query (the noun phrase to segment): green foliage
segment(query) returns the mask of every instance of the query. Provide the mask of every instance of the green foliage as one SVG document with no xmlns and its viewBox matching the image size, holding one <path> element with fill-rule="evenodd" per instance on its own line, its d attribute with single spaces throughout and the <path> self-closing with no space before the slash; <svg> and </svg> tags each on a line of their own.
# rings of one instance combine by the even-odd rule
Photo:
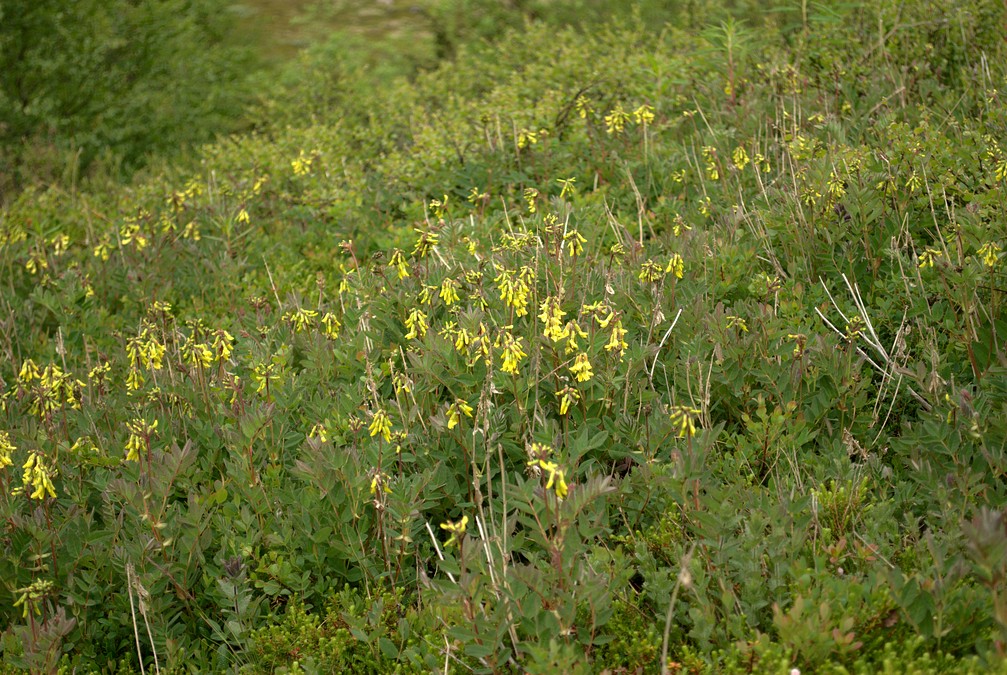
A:
<svg viewBox="0 0 1007 675">
<path fill-rule="evenodd" d="M 248 92 L 243 84 L 252 55 L 237 39 L 223 0 L 125 1 L 85 0 L 68 4 L 54 0 L 6 0 L 0 7 L 0 108 L 0 197 L 6 198 L 27 183 L 63 178 L 65 172 L 82 171 L 98 159 L 132 170 L 152 155 L 168 156 L 183 147 L 211 140 L 218 133 L 232 129 Z"/>
<path fill-rule="evenodd" d="M 1007 218 L 1003 44 L 984 27 L 1004 10 L 979 0 L 954 7 L 954 24 L 916 25 L 942 5 L 931 2 L 787 9 L 765 15 L 718 5 L 703 30 L 650 26 L 639 18 L 560 28 L 544 3 L 495 42 L 458 40 L 451 59 L 425 71 L 410 56 L 390 65 L 347 51 L 345 35 L 307 51 L 261 93 L 253 132 L 208 145 L 199 171 L 181 169 L 101 192 L 27 191 L 2 213 L 0 303 L 0 470 L 2 659 L 10 667 L 110 672 L 146 668 L 295 672 L 533 672 L 999 672 L 1007 638 L 1007 572 L 1003 565 L 1007 418 L 1002 311 Z"/>
</svg>

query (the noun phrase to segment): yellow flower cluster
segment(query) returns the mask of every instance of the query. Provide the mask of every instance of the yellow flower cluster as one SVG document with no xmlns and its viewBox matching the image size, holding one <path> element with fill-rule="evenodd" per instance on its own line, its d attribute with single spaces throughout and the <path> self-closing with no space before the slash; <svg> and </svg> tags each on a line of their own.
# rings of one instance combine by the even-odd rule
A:
<svg viewBox="0 0 1007 675">
<path fill-rule="evenodd" d="M 445 547 L 450 546 L 461 541 L 465 533 L 468 521 L 468 517 L 464 515 L 461 519 L 455 522 L 448 521 L 440 524 L 440 528 L 446 530 L 452 534 L 445 543 Z"/>
<path fill-rule="evenodd" d="M 405 325 L 408 331 L 405 335 L 406 340 L 410 340 L 424 337 L 428 331 L 427 316 L 424 312 L 417 308 L 412 308 L 409 314 L 405 321 Z"/>
<path fill-rule="evenodd" d="M 312 426 L 307 438 L 323 443 L 327 442 L 328 438 L 328 431 L 323 423 L 317 423 Z"/>
<path fill-rule="evenodd" d="M 604 122 L 606 126 L 606 132 L 610 135 L 623 132 L 627 123 L 630 121 L 630 115 L 625 111 L 620 103 L 604 117 Z"/>
<path fill-rule="evenodd" d="M 386 442 L 391 442 L 391 421 L 386 412 L 381 408 L 377 408 L 373 415 L 372 421 L 368 428 L 369 433 L 372 438 L 380 434 Z"/>
<path fill-rule="evenodd" d="M 271 362 L 254 365 L 253 373 L 253 380 L 257 383 L 256 394 L 260 394 L 265 390 L 268 394 L 269 383 L 279 379 L 279 375 L 275 374 L 275 364 Z"/>
<path fill-rule="evenodd" d="M 46 495 L 55 499 L 56 495 L 52 479 L 56 472 L 47 465 L 43 456 L 33 450 L 23 466 L 24 471 L 22 480 L 25 491 L 31 488 L 30 498 L 40 500 L 44 499 Z"/>
<path fill-rule="evenodd" d="M 573 374 L 578 382 L 584 382 L 590 380 L 593 376 L 592 367 L 585 352 L 580 352 L 577 356 L 573 365 L 569 366 L 569 371 Z"/>
<path fill-rule="evenodd" d="M 13 453 L 17 448 L 13 443 L 8 432 L 4 431 L 0 431 L 0 469 L 13 465 L 13 461 L 12 457 Z"/>
<path fill-rule="evenodd" d="M 984 264 L 988 269 L 992 269 L 996 266 L 1001 248 L 996 242 L 986 242 L 983 246 L 978 249 L 977 253 L 982 259 Z"/>
<path fill-rule="evenodd" d="M 395 268 L 399 280 L 410 276 L 407 262 L 403 253 L 401 250 L 396 248 L 391 254 L 388 266 Z"/>
<path fill-rule="evenodd" d="M 523 195 L 526 202 L 530 214 L 535 214 L 537 211 L 537 205 L 536 201 L 539 195 L 539 191 L 535 188 L 529 187 L 524 189 Z"/>
<path fill-rule="evenodd" d="M 715 181 L 719 180 L 720 176 L 719 166 L 717 160 L 717 151 L 715 147 L 711 146 L 705 146 L 700 150 L 705 161 L 706 173 L 710 180 Z"/>
<path fill-rule="evenodd" d="M 461 286 L 459 282 L 451 278 L 445 278 L 442 282 L 440 287 L 439 296 L 444 303 L 449 306 L 459 301 L 458 288 Z"/>
<path fill-rule="evenodd" d="M 549 296 L 540 304 L 540 314 L 538 318 L 545 324 L 543 331 L 544 336 L 550 339 L 554 342 L 558 342 L 566 337 L 562 325 L 562 320 L 566 313 L 560 308 L 560 299 L 555 296 Z"/>
<path fill-rule="evenodd" d="M 139 461 L 139 454 L 141 450 L 146 450 L 149 446 L 151 437 L 155 434 L 158 427 L 158 419 L 152 422 L 148 422 L 141 418 L 134 418 L 126 425 L 130 434 L 127 440 L 126 447 L 126 461 Z"/>
<path fill-rule="evenodd" d="M 298 155 L 295 159 L 291 161 L 291 166 L 293 171 L 296 176 L 301 176 L 309 174 L 317 155 L 317 151 L 307 154 L 302 150 L 300 150 Z"/>
<path fill-rule="evenodd" d="M 502 360 L 501 371 L 510 374 L 514 375 L 518 374 L 518 368 L 521 360 L 527 356 L 523 349 L 523 338 L 514 336 L 510 331 L 509 326 L 499 334 L 494 347 L 502 350 L 501 353 Z"/>
<path fill-rule="evenodd" d="M 612 331 L 608 342 L 604 348 L 607 351 L 614 351 L 622 358 L 628 345 L 624 338 L 628 331 L 623 328 L 621 318 L 613 324 Z"/>
<path fill-rule="evenodd" d="M 454 403 L 450 405 L 447 412 L 448 420 L 448 430 L 452 429 L 459 424 L 462 415 L 472 418 L 473 407 L 462 399 L 457 399 Z"/>
<path fill-rule="evenodd" d="M 746 150 L 742 145 L 735 148 L 732 154 L 732 160 L 734 165 L 739 171 L 744 170 L 746 166 L 750 163 L 750 159 Z"/>
<path fill-rule="evenodd" d="M 133 392 L 142 386 L 144 381 L 141 372 L 141 368 L 153 371 L 163 369 L 163 358 L 166 351 L 166 347 L 154 335 L 149 327 L 144 326 L 140 334 L 127 340 L 126 349 L 130 364 L 130 369 L 127 379 L 127 389 Z"/>
<path fill-rule="evenodd" d="M 282 320 L 290 324 L 296 333 L 304 332 L 310 329 L 314 326 L 315 319 L 318 315 L 318 311 L 300 308 L 286 313 L 282 316 Z"/>
<path fill-rule="evenodd" d="M 569 488 L 565 480 L 564 470 L 560 469 L 557 463 L 548 459 L 554 451 L 551 447 L 543 444 L 533 443 L 529 449 L 530 460 L 526 463 L 534 474 L 547 477 L 545 490 L 554 490 L 556 497 L 561 500 L 568 496 Z"/>
<path fill-rule="evenodd" d="M 188 336 L 180 349 L 180 354 L 184 362 L 195 368 L 205 368 L 210 366 L 213 361 L 214 353 L 207 344 L 195 341 L 192 336 Z"/>
<path fill-rule="evenodd" d="M 501 269 L 494 281 L 500 294 L 500 298 L 504 301 L 505 305 L 513 307 L 518 317 L 526 315 L 530 292 L 530 286 L 535 280 L 535 272 L 527 266 L 523 266 L 518 270 Z"/>
<path fill-rule="evenodd" d="M 321 320 L 324 335 L 329 339 L 335 339 L 338 337 L 342 324 L 335 315 L 330 312 L 327 312 L 322 316 Z"/>
<path fill-rule="evenodd" d="M 86 385 L 79 380 L 74 379 L 70 373 L 66 373 L 58 365 L 50 363 L 41 372 L 32 359 L 25 359 L 19 372 L 18 379 L 23 388 L 31 387 L 31 411 L 42 419 L 49 417 L 64 403 L 74 409 L 80 409 L 81 391 Z"/>
<path fill-rule="evenodd" d="M 571 405 L 580 401 L 581 397 L 580 392 L 575 388 L 568 385 L 556 392 L 556 396 L 560 398 L 560 414 L 565 415 L 567 414 Z"/>
<path fill-rule="evenodd" d="M 690 438 L 694 436 L 696 432 L 695 419 L 702 411 L 688 406 L 672 406 L 669 412 L 672 424 L 675 427 L 678 438 Z"/>
<path fill-rule="evenodd" d="M 664 278 L 665 272 L 663 267 L 651 259 L 647 259 L 641 266 L 641 270 L 638 276 L 639 280 L 648 283 L 656 283 Z"/>
<path fill-rule="evenodd" d="M 420 236 L 413 248 L 412 255 L 422 260 L 431 252 L 432 252 L 439 242 L 439 235 L 431 231 L 416 230 Z"/>
</svg>

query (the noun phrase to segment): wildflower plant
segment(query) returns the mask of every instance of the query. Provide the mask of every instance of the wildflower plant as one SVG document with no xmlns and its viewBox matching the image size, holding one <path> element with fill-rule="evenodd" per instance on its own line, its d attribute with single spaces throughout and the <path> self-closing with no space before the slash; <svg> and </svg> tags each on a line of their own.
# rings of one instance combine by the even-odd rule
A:
<svg viewBox="0 0 1007 675">
<path fill-rule="evenodd" d="M 676 27 L 663 36 L 618 23 L 576 31 L 523 21 L 498 44 L 456 45 L 464 57 L 375 84 L 367 68 L 343 68 L 354 50 L 310 50 L 301 66 L 265 93 L 283 122 L 205 148 L 205 171 L 146 179 L 103 196 L 42 190 L 5 208 L 0 219 L 0 487 L 3 634 L 3 658 L 30 659 L 47 638 L 66 650 L 65 669 L 98 670 L 123 657 L 123 669 L 296 670 L 383 672 L 589 672 L 685 672 L 876 670 L 926 651 L 991 671 L 1004 627 L 997 553 L 1003 546 L 1003 315 L 1003 97 L 987 90 L 1004 73 L 1003 41 L 979 23 L 998 3 L 945 7 L 956 30 L 933 27 L 923 3 L 912 1 L 865 18 L 860 7 L 809 8 L 785 37 L 771 20 L 740 47 L 740 23 L 698 36 Z"/>
</svg>

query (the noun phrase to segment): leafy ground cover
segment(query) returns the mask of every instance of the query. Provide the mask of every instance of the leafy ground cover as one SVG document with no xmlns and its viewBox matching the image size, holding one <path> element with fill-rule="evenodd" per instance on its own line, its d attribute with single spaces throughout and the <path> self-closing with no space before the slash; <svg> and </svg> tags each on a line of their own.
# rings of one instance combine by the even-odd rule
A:
<svg viewBox="0 0 1007 675">
<path fill-rule="evenodd" d="M 368 58 L 342 37 L 307 50 L 263 93 L 251 132 L 203 148 L 200 169 L 160 170 L 128 185 L 94 191 L 30 190 L 4 209 L 0 231 L 0 467 L 2 656 L 6 668 L 47 672 L 475 672 L 874 673 L 1003 672 L 1007 641 L 1007 367 L 1003 338 L 1007 131 L 1002 2 L 918 0 L 855 5 L 679 10 L 659 27 L 648 14 L 563 28 L 550 15 L 517 22 L 499 41 L 453 40 L 451 57 L 406 79 L 407 63 Z"/>
</svg>

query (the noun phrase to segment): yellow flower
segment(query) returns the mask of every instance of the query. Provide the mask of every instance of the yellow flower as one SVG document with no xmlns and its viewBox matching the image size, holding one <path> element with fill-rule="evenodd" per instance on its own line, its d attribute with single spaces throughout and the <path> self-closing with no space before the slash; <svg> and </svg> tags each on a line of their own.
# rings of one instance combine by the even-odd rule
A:
<svg viewBox="0 0 1007 675">
<path fill-rule="evenodd" d="M 616 351 L 621 358 L 629 344 L 624 340 L 627 330 L 623 328 L 621 319 L 616 321 L 613 327 L 609 342 L 605 346 L 605 350 L 610 351 Z"/>
<path fill-rule="evenodd" d="M 294 329 L 296 333 L 303 332 L 313 327 L 315 318 L 318 316 L 318 311 L 299 308 L 297 310 L 285 313 L 282 319 L 290 324 Z"/>
<path fill-rule="evenodd" d="M 665 269 L 665 273 L 673 273 L 676 279 L 682 279 L 684 275 L 684 261 L 680 254 L 674 253 Z"/>
<path fill-rule="evenodd" d="M 674 219 L 672 228 L 673 234 L 677 237 L 686 231 L 691 231 L 692 227 L 685 222 L 683 217 L 679 214 L 676 214 Z"/>
<path fill-rule="evenodd" d="M 466 349 L 467 366 L 472 367 L 476 365 L 480 359 L 484 359 L 487 364 L 491 362 L 491 353 L 488 329 L 481 321 L 477 333 L 471 339 L 470 344 Z"/>
<path fill-rule="evenodd" d="M 268 389 L 270 382 L 278 380 L 279 376 L 274 374 L 275 366 L 274 362 L 266 364 L 259 364 L 254 367 L 253 378 L 257 382 L 256 394 L 259 394 Z"/>
<path fill-rule="evenodd" d="M 545 490 L 554 490 L 558 499 L 562 500 L 568 495 L 568 486 L 565 480 L 564 473 L 555 462 L 552 462 L 542 458 L 535 458 L 528 462 L 528 466 L 532 467 L 535 472 L 539 474 L 544 473 L 548 476 Z"/>
<path fill-rule="evenodd" d="M 428 329 L 426 321 L 427 315 L 417 308 L 412 308 L 404 323 L 408 330 L 405 336 L 406 340 L 420 338 L 425 336 Z"/>
<path fill-rule="evenodd" d="M 100 259 L 101 261 L 106 262 L 109 260 L 111 254 L 110 245 L 110 241 L 106 239 L 96 245 L 93 250 L 93 256 Z"/>
<path fill-rule="evenodd" d="M 582 352 L 577 355 L 573 365 L 569 366 L 569 371 L 574 374 L 578 382 L 584 382 L 590 380 L 593 375 L 592 368 L 586 353 Z"/>
<path fill-rule="evenodd" d="M 716 160 L 717 150 L 712 146 L 704 146 L 701 151 L 705 161 L 706 172 L 710 180 L 716 181 L 719 180 L 719 168 Z"/>
<path fill-rule="evenodd" d="M 560 341 L 564 336 L 562 328 L 562 317 L 567 314 L 560 307 L 559 297 L 551 296 L 545 299 L 540 306 L 540 314 L 538 318 L 545 324 L 543 334 L 554 342 Z"/>
<path fill-rule="evenodd" d="M 429 204 L 430 209 L 436 218 L 441 219 L 445 218 L 449 197 L 445 194 L 440 200 L 436 199 L 432 199 Z"/>
<path fill-rule="evenodd" d="M 572 257 L 582 255 L 584 251 L 583 244 L 586 243 L 586 239 L 575 229 L 571 229 L 564 237 L 564 243 L 568 250 L 568 255 Z"/>
<path fill-rule="evenodd" d="M 735 316 L 727 316 L 727 328 L 739 328 L 743 332 L 748 332 L 747 322 L 743 318 Z"/>
<path fill-rule="evenodd" d="M 449 306 L 460 299 L 456 290 L 460 287 L 460 283 L 450 278 L 445 278 L 442 282 L 440 289 L 439 297 Z"/>
<path fill-rule="evenodd" d="M 923 253 L 919 254 L 919 260 L 918 267 L 920 268 L 933 267 L 936 259 L 942 257 L 942 252 L 939 250 L 931 248 L 926 248 Z"/>
<path fill-rule="evenodd" d="M 37 366 L 32 359 L 26 359 L 23 363 L 18 376 L 19 380 L 24 384 L 28 384 L 35 380 L 40 378 L 40 372 Z"/>
<path fill-rule="evenodd" d="M 629 114 L 625 111 L 620 102 L 609 114 L 605 115 L 604 120 L 606 127 L 606 132 L 610 135 L 622 132 L 630 118 Z"/>
<path fill-rule="evenodd" d="M 503 347 L 501 355 L 503 361 L 501 367 L 501 371 L 514 375 L 518 374 L 518 368 L 520 361 L 527 355 L 523 350 L 523 338 L 513 336 L 509 331 L 505 331 L 497 341 L 497 348 Z"/>
<path fill-rule="evenodd" d="M 489 194 L 485 192 L 480 191 L 480 189 L 476 187 L 472 187 L 468 196 L 467 197 L 467 201 L 474 205 L 479 201 L 489 199 Z"/>
<path fill-rule="evenodd" d="M 577 340 L 578 337 L 583 339 L 589 336 L 580 326 L 578 322 L 574 321 L 569 321 L 565 326 L 561 337 L 566 339 L 567 343 L 565 349 L 565 354 L 570 354 L 579 350 L 579 346 Z"/>
<path fill-rule="evenodd" d="M 28 495 L 32 499 L 43 500 L 47 494 L 53 498 L 57 497 L 54 488 L 51 478 L 56 473 L 46 464 L 43 456 L 33 450 L 23 466 L 23 483 L 25 491 L 30 487 L 34 490 Z"/>
<path fill-rule="evenodd" d="M 383 437 L 386 442 L 390 442 L 391 438 L 391 422 L 384 409 L 378 408 L 374 413 L 373 418 L 368 430 L 371 437 L 377 436 L 379 434 Z"/>
<path fill-rule="evenodd" d="M 576 181 L 576 177 L 571 177 L 564 179 L 557 179 L 557 182 L 562 185 L 560 196 L 561 200 L 569 191 L 573 195 L 577 189 L 573 186 Z"/>
<path fill-rule="evenodd" d="M 519 149 L 523 149 L 538 142 L 539 132 L 531 129 L 521 129 L 518 133 L 517 144 Z"/>
<path fill-rule="evenodd" d="M 468 356 L 469 348 L 472 342 L 472 335 L 463 327 L 457 330 L 454 334 L 454 346 L 457 352 L 463 356 Z"/>
<path fill-rule="evenodd" d="M 158 420 L 149 423 L 141 418 L 135 418 L 126 424 L 130 433 L 126 445 L 126 461 L 139 461 L 139 452 L 146 449 L 149 444 L 151 436 L 155 433 L 158 426 Z"/>
<path fill-rule="evenodd" d="M 17 449 L 12 442 L 9 434 L 5 431 L 0 431 L 0 468 L 13 465 L 12 454 Z"/>
<path fill-rule="evenodd" d="M 330 312 L 326 312 L 321 319 L 324 334 L 329 339 L 333 339 L 337 338 L 341 327 L 341 323 L 335 315 Z"/>
<path fill-rule="evenodd" d="M 462 414 L 471 418 L 473 409 L 464 399 L 456 399 L 456 402 L 451 405 L 448 409 L 448 430 L 453 429 L 459 422 Z"/>
<path fill-rule="evenodd" d="M 664 268 L 652 260 L 650 258 L 642 264 L 640 272 L 638 276 L 639 280 L 644 282 L 655 283 L 661 280 L 665 274 Z"/>
<path fill-rule="evenodd" d="M 138 368 L 131 366 L 129 373 L 127 374 L 126 385 L 128 391 L 135 391 L 144 385 L 144 379 Z"/>
<path fill-rule="evenodd" d="M 308 174 L 310 172 L 314 159 L 314 154 L 310 155 L 306 155 L 304 151 L 300 149 L 298 157 L 291 161 L 291 166 L 295 175 L 300 176 Z"/>
<path fill-rule="evenodd" d="M 185 239 L 190 239 L 194 241 L 201 241 L 201 235 L 199 225 L 193 221 L 189 221 L 183 229 L 182 236 Z M 107 260 L 107 256 L 102 259 Z"/>
<path fill-rule="evenodd" d="M 226 330 L 220 329 L 213 333 L 214 337 L 214 341 L 212 345 L 212 349 L 216 356 L 218 362 L 224 362 L 228 360 L 233 350 L 234 338 Z"/>
<path fill-rule="evenodd" d="M 439 237 L 435 232 L 427 231 L 415 230 L 421 235 L 414 246 L 412 254 L 421 259 L 425 257 L 436 247 L 439 242 Z"/>
<path fill-rule="evenodd" d="M 750 162 L 750 159 L 746 150 L 743 146 L 738 146 L 734 151 L 732 155 L 732 159 L 735 166 L 739 171 L 744 169 Z"/>
<path fill-rule="evenodd" d="M 983 258 L 983 263 L 987 268 L 992 269 L 995 267 L 998 259 L 998 253 L 1000 253 L 1002 249 L 996 242 L 987 242 L 976 252 Z"/>
<path fill-rule="evenodd" d="M 654 110 L 649 104 L 643 104 L 636 109 L 633 114 L 636 124 L 650 125 L 655 119 Z"/>
<path fill-rule="evenodd" d="M 696 430 L 694 417 L 700 414 L 700 410 L 686 406 L 673 406 L 670 410 L 670 416 L 672 423 L 677 430 L 677 438 L 692 438 L 695 434 Z"/>
<path fill-rule="evenodd" d="M 183 360 L 194 367 L 208 367 L 212 364 L 213 358 L 213 352 L 205 343 L 196 343 L 190 335 L 182 346 L 180 350 Z"/>
<path fill-rule="evenodd" d="M 23 618 L 27 620 L 29 613 L 36 614 L 42 614 L 40 606 L 43 599 L 51 593 L 53 584 L 48 580 L 36 580 L 30 585 L 26 587 L 16 589 L 14 594 L 19 594 L 12 607 L 23 606 Z"/>
<path fill-rule="evenodd" d="M 465 533 L 468 521 L 468 516 L 464 516 L 459 521 L 453 522 L 448 521 L 440 524 L 440 528 L 452 533 L 450 537 L 445 543 L 445 547 L 449 546 L 461 540 Z"/>
<path fill-rule="evenodd" d="M 565 415 L 567 414 L 571 405 L 579 401 L 581 397 L 579 391 L 575 388 L 567 386 L 556 392 L 555 395 L 560 398 L 560 414 Z"/>
<path fill-rule="evenodd" d="M 243 224 L 248 224 L 250 221 L 250 217 L 248 212 L 244 206 L 239 211 L 236 218 L 236 222 Z"/>
<path fill-rule="evenodd" d="M 803 356 L 806 346 L 807 340 L 807 336 L 803 334 L 788 334 L 787 339 L 795 341 L 795 345 L 793 351 L 793 355 L 795 358 L 799 358 Z"/>
<path fill-rule="evenodd" d="M 409 378 L 404 373 L 396 372 L 393 377 L 393 386 L 397 395 L 402 392 L 411 393 L 412 384 Z"/>
<path fill-rule="evenodd" d="M 388 265 L 390 267 L 395 267 L 397 275 L 400 280 L 410 276 L 407 264 L 403 252 L 399 249 L 394 249 L 390 258 Z"/>
<path fill-rule="evenodd" d="M 148 244 L 148 239 L 140 230 L 139 225 L 135 223 L 126 223 L 120 230 L 120 240 L 123 245 L 134 244 L 138 251 L 145 249 Z"/>
<path fill-rule="evenodd" d="M 392 492 L 388 486 L 390 480 L 388 475 L 383 472 L 375 472 L 370 483 L 370 493 L 377 496 L 379 491 L 383 494 Z"/>
<path fill-rule="evenodd" d="M 524 265 L 519 272 L 506 269 L 501 270 L 494 280 L 500 294 L 500 298 L 504 301 L 505 305 L 514 307 L 517 317 L 527 315 L 527 307 L 530 291 L 529 283 L 535 280 L 534 270 Z"/>
<path fill-rule="evenodd" d="M 1001 159 L 996 163 L 995 170 L 995 177 L 997 181 L 1007 182 L 1007 159 Z"/>
<path fill-rule="evenodd" d="M 827 185 L 829 194 L 835 199 L 839 199 L 846 195 L 846 189 L 845 182 L 833 171 L 830 175 Z"/>
<path fill-rule="evenodd" d="M 529 187 L 525 189 L 523 194 L 528 206 L 529 213 L 535 214 L 537 210 L 536 200 L 539 194 L 538 190 L 532 187 Z"/>
<path fill-rule="evenodd" d="M 865 321 L 858 315 L 854 315 L 849 321 L 846 326 L 845 333 L 845 338 L 847 342 L 852 342 L 858 339 L 863 334 L 865 326 Z"/>
<path fill-rule="evenodd" d="M 328 433 L 323 423 L 315 423 L 308 434 L 308 439 L 313 439 L 323 443 L 327 442 L 328 438 Z"/>
</svg>

